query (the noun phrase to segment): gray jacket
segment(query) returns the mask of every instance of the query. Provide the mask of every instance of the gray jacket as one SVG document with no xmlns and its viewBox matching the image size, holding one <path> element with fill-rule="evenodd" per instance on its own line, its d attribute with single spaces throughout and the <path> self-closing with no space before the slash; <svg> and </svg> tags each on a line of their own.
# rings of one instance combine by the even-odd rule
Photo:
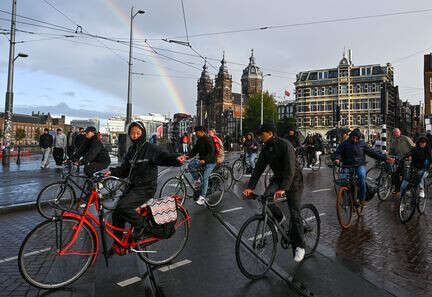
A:
<svg viewBox="0 0 432 297">
<path fill-rule="evenodd" d="M 66 149 L 67 143 L 67 139 L 66 135 L 62 133 L 63 134 L 56 134 L 54 142 L 54 147 L 57 148 L 61 148 Z"/>
</svg>

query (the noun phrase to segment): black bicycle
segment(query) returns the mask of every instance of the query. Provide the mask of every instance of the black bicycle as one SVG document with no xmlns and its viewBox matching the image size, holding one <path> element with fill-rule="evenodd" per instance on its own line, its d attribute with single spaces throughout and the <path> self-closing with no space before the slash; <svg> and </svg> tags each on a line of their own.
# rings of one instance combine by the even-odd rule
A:
<svg viewBox="0 0 432 297">
<path fill-rule="evenodd" d="M 37 209 L 42 217 L 49 219 L 60 215 L 62 211 L 70 209 L 77 209 L 84 206 L 91 192 L 93 183 L 87 176 L 79 174 L 79 167 L 68 161 L 63 164 L 61 180 L 50 184 L 46 186 L 39 192 L 36 203 Z M 100 190 L 100 196 L 104 207 L 109 210 L 113 210 L 118 200 L 125 190 L 128 184 L 128 181 L 115 177 L 107 177 L 104 181 Z M 79 197 L 76 193 L 76 188 L 79 192 Z"/>
<path fill-rule="evenodd" d="M 233 173 L 232 174 L 232 169 L 229 165 L 228 161 L 225 161 L 220 164 L 217 164 L 213 172 L 218 173 L 224 179 L 225 191 L 228 191 L 232 186 L 234 182 Z"/>
<path fill-rule="evenodd" d="M 233 179 L 236 181 L 240 181 L 245 173 L 248 172 L 252 172 L 253 170 L 249 163 L 247 162 L 245 153 L 242 153 L 238 159 L 234 161 L 234 162 L 231 169 L 232 169 Z"/>
<path fill-rule="evenodd" d="M 279 224 L 269 209 L 268 205 L 273 202 L 272 196 L 265 196 L 252 194 L 251 198 L 256 199 L 262 204 L 261 213 L 250 217 L 242 226 L 237 237 L 235 249 L 236 259 L 239 268 L 243 275 L 250 279 L 258 279 L 264 276 L 266 272 L 270 269 L 276 256 L 278 239 L 278 232 L 280 235 L 280 243 L 283 249 L 287 249 L 292 243 L 289 235 L 292 231 L 291 219 L 288 217 L 286 222 Z M 304 235 L 306 246 L 306 252 L 305 257 L 312 255 L 317 247 L 320 235 L 320 218 L 317 209 L 311 204 L 305 204 L 300 209 L 301 219 L 304 229 Z"/>
<path fill-rule="evenodd" d="M 377 195 L 381 201 L 385 201 L 389 197 L 391 193 L 393 188 L 392 181 L 392 174 L 395 169 L 398 165 L 389 165 L 384 161 L 377 161 L 375 165 L 368 170 L 366 176 L 369 184 L 374 184 L 378 188 Z M 396 163 L 398 162 L 396 159 Z"/>
<path fill-rule="evenodd" d="M 191 174 L 192 172 L 188 167 L 188 163 L 195 159 L 191 159 L 181 166 L 179 174 L 177 176 L 169 178 L 162 186 L 160 192 L 160 197 L 163 197 L 176 195 L 180 195 L 182 198 L 180 202 L 183 206 L 186 198 L 193 199 L 199 198 L 200 190 L 200 185 L 203 180 L 202 171 L 203 173 L 203 167 L 193 172 L 199 175 L 198 182 L 195 184 Z M 208 184 L 208 188 L 205 200 L 206 205 L 210 207 L 216 207 L 222 200 L 225 190 L 225 182 L 222 176 L 218 173 L 212 172 L 209 177 Z"/>
</svg>

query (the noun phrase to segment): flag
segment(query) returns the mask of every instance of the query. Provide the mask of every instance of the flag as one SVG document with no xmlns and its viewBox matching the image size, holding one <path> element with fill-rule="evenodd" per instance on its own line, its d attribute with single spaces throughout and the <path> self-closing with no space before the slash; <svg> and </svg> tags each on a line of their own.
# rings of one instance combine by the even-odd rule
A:
<svg viewBox="0 0 432 297">
<path fill-rule="evenodd" d="M 285 96 L 289 97 L 290 96 L 290 92 L 287 90 L 286 89 L 284 93 L 285 95 Z"/>
</svg>

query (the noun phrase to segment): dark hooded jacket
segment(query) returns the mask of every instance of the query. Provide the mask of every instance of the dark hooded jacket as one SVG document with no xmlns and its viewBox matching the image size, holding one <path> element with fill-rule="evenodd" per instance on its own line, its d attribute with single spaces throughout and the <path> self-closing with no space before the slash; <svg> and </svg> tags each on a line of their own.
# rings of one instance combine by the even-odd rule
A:
<svg viewBox="0 0 432 297">
<path fill-rule="evenodd" d="M 158 166 L 181 166 L 180 162 L 177 160 L 178 154 L 163 151 L 159 146 L 152 144 L 146 141 L 146 131 L 144 125 L 139 122 L 134 122 L 129 126 L 128 135 L 133 126 L 138 126 L 143 132 L 142 136 L 131 145 L 126 154 L 121 166 L 110 168 L 111 175 L 123 178 L 129 177 L 130 185 L 130 189 L 140 189 L 153 196 L 156 191 L 158 172 Z M 142 197 L 146 199 L 150 197 Z"/>
<path fill-rule="evenodd" d="M 89 139 L 85 138 L 85 140 L 76 153 L 71 157 L 72 161 L 77 161 L 81 157 L 83 157 L 80 163 L 84 164 L 91 163 L 104 163 L 108 166 L 110 163 L 110 158 L 108 152 L 101 141 L 99 140 L 97 135 L 95 135 Z"/>
<path fill-rule="evenodd" d="M 360 139 L 362 135 L 359 130 L 355 129 L 350 133 L 349 138 L 341 143 L 337 148 L 335 155 L 335 160 L 340 160 L 344 165 L 353 166 L 360 166 L 366 164 L 365 154 L 375 159 L 383 160 L 387 159 L 385 155 L 375 151 L 367 145 L 364 141 Z M 360 140 L 356 143 L 353 142 L 352 139 L 356 135 Z"/>
<path fill-rule="evenodd" d="M 411 166 L 415 168 L 420 170 L 422 169 L 426 169 L 431 162 L 431 151 L 427 137 L 421 136 L 416 141 L 416 146 L 412 149 L 411 150 L 409 154 L 412 158 L 411 162 Z M 426 146 L 425 148 L 421 148 L 419 147 L 419 143 L 422 139 L 426 141 Z"/>
<path fill-rule="evenodd" d="M 300 142 L 299 140 L 298 133 L 295 131 L 294 130 L 294 135 L 290 136 L 291 135 L 287 134 L 286 139 L 290 141 L 294 148 L 296 148 L 300 146 Z"/>
<path fill-rule="evenodd" d="M 258 143 L 255 139 L 252 133 L 250 133 L 246 134 L 251 136 L 251 139 L 248 139 L 246 136 L 246 140 L 244 144 L 244 145 L 248 154 L 252 153 L 256 153 L 258 152 L 258 148 L 259 144 Z"/>
</svg>

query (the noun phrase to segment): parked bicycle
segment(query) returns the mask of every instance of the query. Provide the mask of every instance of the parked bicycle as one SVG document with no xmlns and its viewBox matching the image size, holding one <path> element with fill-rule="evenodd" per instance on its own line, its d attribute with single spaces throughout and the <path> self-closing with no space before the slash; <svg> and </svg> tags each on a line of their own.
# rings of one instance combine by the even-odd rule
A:
<svg viewBox="0 0 432 297">
<path fill-rule="evenodd" d="M 136 252 L 143 261 L 155 265 L 159 265 L 168 263 L 178 256 L 185 246 L 189 236 L 190 216 L 184 207 L 179 203 L 183 198 L 179 196 L 172 197 L 166 200 L 174 204 L 173 210 L 176 215 L 173 222 L 173 232 L 164 238 L 156 237 L 151 235 L 147 238 L 136 240 L 133 235 L 133 228 L 125 229 L 114 226 L 104 219 L 104 210 L 100 194 L 105 178 L 97 173 L 92 180 L 93 189 L 83 213 L 68 209 L 58 216 L 39 224 L 27 235 L 22 244 L 18 256 L 19 270 L 22 276 L 29 284 L 42 289 L 55 289 L 64 287 L 74 282 L 87 271 L 90 265 L 94 264 L 99 254 L 99 242 L 102 242 L 102 250 L 107 266 L 109 256 L 106 239 L 109 235 L 120 247 L 129 252 Z M 149 205 L 144 205 L 136 210 L 152 225 L 158 228 L 165 225 L 155 225 Z M 114 230 L 123 232 L 123 237 L 119 238 L 114 234 Z M 90 211 L 91 206 L 94 206 L 95 216 Z M 100 239 L 96 229 L 100 230 Z M 146 249 L 151 245 L 151 250 Z"/>
<path fill-rule="evenodd" d="M 224 179 L 225 191 L 229 191 L 232 186 L 234 182 L 233 173 L 232 174 L 232 169 L 229 165 L 229 162 L 227 161 L 222 162 L 224 163 L 218 164 L 217 164 L 213 171 L 214 172 L 219 174 Z"/>
<path fill-rule="evenodd" d="M 238 159 L 234 161 L 233 165 L 232 166 L 232 171 L 233 177 L 235 181 L 240 181 L 246 172 L 252 172 L 253 170 L 249 163 L 247 162 L 245 153 L 242 153 Z"/>
<path fill-rule="evenodd" d="M 73 209 L 77 209 L 85 203 L 91 193 L 92 183 L 91 179 L 84 175 L 78 175 L 79 167 L 68 161 L 63 164 L 61 180 L 50 184 L 46 186 L 39 192 L 36 203 L 37 209 L 41 216 L 45 218 L 50 219 L 61 214 L 62 210 Z M 102 202 L 105 208 L 113 210 L 115 207 L 116 203 L 125 190 L 128 184 L 125 180 L 114 177 L 111 177 L 104 179 L 101 191 Z M 75 189 L 79 190 L 79 196 L 77 196 Z"/>
<path fill-rule="evenodd" d="M 250 217 L 242 226 L 237 237 L 235 251 L 237 264 L 242 274 L 251 279 L 258 279 L 264 276 L 266 272 L 270 269 L 276 256 L 277 250 L 278 232 L 280 236 L 280 243 L 282 248 L 286 249 L 291 245 L 290 236 L 292 226 L 288 217 L 285 223 L 279 224 L 268 207 L 269 203 L 276 203 L 268 200 L 273 197 L 254 195 L 250 197 L 259 201 L 262 206 L 261 213 Z M 301 218 L 304 229 L 304 234 L 306 246 L 306 252 L 305 257 L 312 255 L 317 247 L 320 235 L 320 218 L 317 209 L 311 204 L 305 204 L 300 209 Z M 288 226 L 282 226 L 282 224 L 288 224 Z"/>
<path fill-rule="evenodd" d="M 202 181 L 202 169 L 199 169 L 195 172 L 199 175 L 198 184 L 196 186 L 191 174 L 191 171 L 188 167 L 189 162 L 194 159 L 191 159 L 181 166 L 179 174 L 177 176 L 169 178 L 162 186 L 160 192 L 160 197 L 179 195 L 182 197 L 180 204 L 184 204 L 186 198 L 195 199 L 200 195 L 200 184 Z M 225 182 L 222 176 L 219 173 L 213 172 L 209 176 L 207 193 L 205 198 L 205 202 L 208 207 L 216 207 L 222 200 L 225 190 Z"/>
<path fill-rule="evenodd" d="M 392 173 L 397 166 L 398 165 L 388 165 L 385 161 L 377 161 L 375 165 L 369 169 L 366 174 L 367 180 L 369 184 L 373 184 L 378 190 L 377 192 L 377 196 L 381 201 L 385 201 L 389 197 L 392 192 L 393 187 L 392 180 Z M 397 163 L 397 159 L 394 161 Z"/>
</svg>

